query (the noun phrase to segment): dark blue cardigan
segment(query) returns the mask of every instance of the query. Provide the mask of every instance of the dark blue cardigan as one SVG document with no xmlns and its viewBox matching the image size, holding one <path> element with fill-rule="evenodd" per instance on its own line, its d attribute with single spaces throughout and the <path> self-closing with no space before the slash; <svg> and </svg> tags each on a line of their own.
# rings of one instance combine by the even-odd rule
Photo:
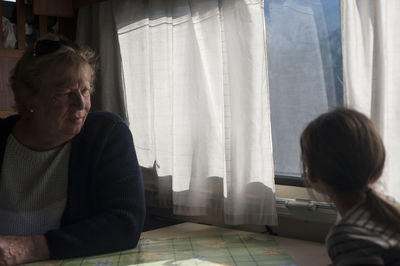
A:
<svg viewBox="0 0 400 266">
<path fill-rule="evenodd" d="M 45 235 L 50 252 L 50 258 L 55 259 L 86 256 L 132 248 L 136 247 L 139 239 L 145 218 L 145 209 L 144 192 L 142 178 L 135 151 L 131 134 L 129 129 L 119 117 L 111 113 L 105 112 L 94 112 L 89 114 L 81 131 L 72 141 L 69 166 L 67 204 L 62 217 L 60 229 L 48 231 Z M 11 116 L 4 120 L 0 119 L 0 166 L 2 165 L 7 137 L 19 116 Z"/>
</svg>

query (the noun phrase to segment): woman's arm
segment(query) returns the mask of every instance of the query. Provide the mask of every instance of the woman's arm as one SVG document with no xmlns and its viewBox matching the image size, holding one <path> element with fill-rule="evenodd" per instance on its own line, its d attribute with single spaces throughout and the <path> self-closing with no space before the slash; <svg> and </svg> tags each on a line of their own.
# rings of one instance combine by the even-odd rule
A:
<svg viewBox="0 0 400 266">
<path fill-rule="evenodd" d="M 35 236 L 27 237 L 5 236 L 0 236 L 0 265 L 16 265 L 28 262 L 43 260 L 47 259 L 49 256 L 49 252 L 46 241 L 45 237 L 42 235 Z"/>
<path fill-rule="evenodd" d="M 94 113 L 87 121 L 87 127 L 81 131 L 79 142 L 75 142 L 71 149 L 71 163 L 70 174 L 67 205 L 60 229 L 50 231 L 45 234 L 50 253 L 50 259 L 56 259 L 87 256 L 117 251 L 136 247 L 139 240 L 145 217 L 145 209 L 144 192 L 142 178 L 135 151 L 132 136 L 128 127 L 117 116 L 107 113 Z"/>
</svg>

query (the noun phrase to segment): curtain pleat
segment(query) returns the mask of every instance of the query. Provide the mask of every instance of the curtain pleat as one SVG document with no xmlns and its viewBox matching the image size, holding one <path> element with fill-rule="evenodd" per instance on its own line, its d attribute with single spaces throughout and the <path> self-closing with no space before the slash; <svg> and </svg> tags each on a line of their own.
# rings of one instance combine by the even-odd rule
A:
<svg viewBox="0 0 400 266">
<path fill-rule="evenodd" d="M 381 135 L 385 144 L 387 156 L 384 172 L 378 187 L 382 191 L 400 201 L 400 180 L 399 176 L 400 168 L 398 161 L 400 157 L 400 141 L 398 137 L 400 132 L 400 74 L 400 37 L 399 33 L 400 23 L 400 1 L 394 0 L 377 1 L 371 0 L 341 0 L 343 64 L 345 104 L 363 112 L 371 118 Z"/>
</svg>

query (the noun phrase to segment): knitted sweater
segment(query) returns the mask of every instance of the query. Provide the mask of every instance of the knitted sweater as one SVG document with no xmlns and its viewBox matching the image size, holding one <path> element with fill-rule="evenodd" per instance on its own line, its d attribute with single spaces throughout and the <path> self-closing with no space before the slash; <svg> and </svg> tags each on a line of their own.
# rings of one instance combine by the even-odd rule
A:
<svg viewBox="0 0 400 266">
<path fill-rule="evenodd" d="M 1 168 L 0 175 L 0 235 L 23 236 L 39 235 L 53 229 L 58 229 L 60 226 L 61 218 L 65 208 L 67 195 L 68 170 L 70 154 L 70 142 L 52 149 L 44 151 L 38 151 L 32 150 L 20 143 L 11 133 L 7 140 L 5 155 Z"/>
<path fill-rule="evenodd" d="M 132 248 L 137 245 L 145 218 L 145 208 L 143 184 L 140 169 L 138 164 L 131 134 L 129 129 L 119 117 L 113 114 L 104 112 L 89 113 L 81 132 L 72 139 L 69 164 L 67 201 L 59 229 L 48 231 L 45 236 L 50 253 L 50 258 L 54 259 L 87 256 Z M 0 165 L 2 165 L 7 137 L 19 117 L 11 116 L 4 120 L 0 119 Z"/>
</svg>

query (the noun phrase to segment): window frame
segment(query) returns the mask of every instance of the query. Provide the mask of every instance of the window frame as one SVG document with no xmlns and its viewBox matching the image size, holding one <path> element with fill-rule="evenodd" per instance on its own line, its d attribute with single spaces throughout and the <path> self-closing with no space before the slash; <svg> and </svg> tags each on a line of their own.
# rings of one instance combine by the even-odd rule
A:
<svg viewBox="0 0 400 266">
<path fill-rule="evenodd" d="M 306 187 L 303 180 L 299 174 L 299 176 L 295 175 L 289 175 L 279 174 L 275 173 L 275 185 L 282 185 L 300 187 Z"/>
</svg>

